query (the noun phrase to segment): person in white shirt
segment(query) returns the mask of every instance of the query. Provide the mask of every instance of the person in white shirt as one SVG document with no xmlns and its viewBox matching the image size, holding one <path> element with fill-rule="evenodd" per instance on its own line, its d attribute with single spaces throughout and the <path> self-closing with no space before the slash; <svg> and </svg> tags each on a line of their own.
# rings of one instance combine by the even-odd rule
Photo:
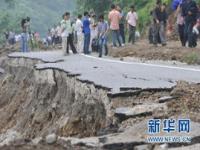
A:
<svg viewBox="0 0 200 150">
<path fill-rule="evenodd" d="M 82 20 L 82 15 L 78 15 L 78 17 L 75 24 L 75 29 L 77 37 L 77 49 L 78 53 L 84 52 L 83 51 L 83 24 L 81 18 Z"/>
<path fill-rule="evenodd" d="M 56 44 L 62 43 L 60 42 L 62 41 L 61 38 L 62 31 L 61 27 L 60 22 L 58 26 L 57 24 L 56 31 L 56 35 L 57 39 L 56 40 Z"/>
<path fill-rule="evenodd" d="M 61 22 L 61 27 L 62 31 L 61 35 L 62 39 L 62 47 L 64 54 L 65 55 L 66 55 L 67 45 L 67 39 L 69 35 L 68 31 L 67 30 L 67 21 L 68 19 L 66 15 L 64 13 L 63 18 L 63 20 Z"/>
<path fill-rule="evenodd" d="M 90 20 L 90 27 L 91 33 L 90 44 L 89 51 L 92 52 L 92 40 L 96 38 L 97 38 L 98 32 L 96 20 L 96 16 L 94 12 L 93 11 L 90 15 L 89 22 Z"/>
<path fill-rule="evenodd" d="M 129 30 L 129 44 L 131 41 L 133 45 L 135 42 L 135 38 L 136 28 L 137 24 L 138 16 L 135 10 L 135 6 L 133 5 L 129 8 L 131 9 L 130 12 L 128 12 L 126 20 L 127 20 L 127 26 Z"/>
<path fill-rule="evenodd" d="M 70 13 L 68 12 L 66 12 L 63 16 L 64 19 L 61 22 L 62 32 L 63 30 L 62 35 L 64 41 L 63 45 L 64 55 L 68 55 L 69 53 L 69 47 L 70 47 L 73 53 L 76 54 L 77 52 L 73 42 L 73 29 L 72 24 L 70 18 Z M 67 40 L 67 44 L 66 46 L 66 42 Z"/>
<path fill-rule="evenodd" d="M 56 29 L 55 24 L 54 26 L 51 30 L 52 43 L 54 47 L 55 46 L 56 40 Z"/>
</svg>

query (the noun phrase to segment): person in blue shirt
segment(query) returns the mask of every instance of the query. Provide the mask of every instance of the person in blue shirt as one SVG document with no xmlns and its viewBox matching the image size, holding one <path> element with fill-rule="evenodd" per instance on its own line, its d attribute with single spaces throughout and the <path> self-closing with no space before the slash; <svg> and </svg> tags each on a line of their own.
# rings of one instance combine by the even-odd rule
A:
<svg viewBox="0 0 200 150">
<path fill-rule="evenodd" d="M 90 13 L 86 12 L 84 13 L 83 26 L 84 40 L 84 54 L 87 54 L 85 55 L 89 54 L 90 39 L 91 35 L 90 27 L 89 14 Z"/>
<path fill-rule="evenodd" d="M 104 20 L 104 15 L 100 15 L 99 18 L 98 26 L 98 30 L 99 46 L 99 57 L 103 57 L 102 56 L 103 49 L 105 49 L 105 55 L 108 55 L 108 48 L 107 43 L 108 35 L 109 27 L 108 23 Z"/>
</svg>

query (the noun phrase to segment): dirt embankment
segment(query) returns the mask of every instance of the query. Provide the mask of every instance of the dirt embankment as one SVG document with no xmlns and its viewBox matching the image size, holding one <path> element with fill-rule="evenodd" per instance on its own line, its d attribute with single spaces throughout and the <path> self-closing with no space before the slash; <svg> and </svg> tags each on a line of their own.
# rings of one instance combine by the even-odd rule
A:
<svg viewBox="0 0 200 150">
<path fill-rule="evenodd" d="M 38 136 L 42 136 L 51 132 L 55 132 L 67 136 L 79 135 L 80 137 L 85 136 L 90 136 L 95 135 L 98 130 L 105 126 L 106 118 L 106 111 L 104 107 L 103 101 L 98 101 L 102 99 L 107 100 L 105 92 L 107 91 L 101 90 L 97 90 L 93 85 L 89 85 L 81 82 L 61 71 L 49 70 L 38 71 L 34 69 L 34 64 L 39 61 L 23 59 L 5 59 L 1 64 L 7 74 L 4 74 L 0 81 L 0 132 L 3 133 L 11 128 L 15 128 L 28 138 L 33 138 Z"/>
<path fill-rule="evenodd" d="M 123 58 L 124 57 L 137 57 L 146 60 L 162 60 L 167 61 L 167 60 L 184 62 L 190 64 L 200 64 L 200 46 L 199 44 L 197 48 L 191 48 L 181 47 L 181 46 L 180 42 L 176 41 L 169 41 L 167 46 L 165 47 L 160 46 L 156 47 L 152 45 L 149 44 L 148 41 L 145 40 L 137 41 L 135 45 L 126 45 L 126 46 L 121 48 L 115 49 L 110 48 L 110 56 Z"/>
</svg>

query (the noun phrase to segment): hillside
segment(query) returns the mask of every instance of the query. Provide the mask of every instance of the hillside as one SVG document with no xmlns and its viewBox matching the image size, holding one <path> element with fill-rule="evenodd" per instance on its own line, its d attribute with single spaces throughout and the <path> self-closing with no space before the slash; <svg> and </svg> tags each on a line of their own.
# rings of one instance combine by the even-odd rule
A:
<svg viewBox="0 0 200 150">
<path fill-rule="evenodd" d="M 64 11 L 73 11 L 74 5 L 74 1 L 68 0 L 56 0 L 58 1 L 52 0 L 33 0 L 35 1 L 29 0 L 4 0 L 6 1 L 1 0 L 0 3 L 0 31 L 1 33 L 7 29 L 11 29 L 17 31 L 21 30 L 20 29 L 20 22 L 23 17 L 30 16 L 32 19 L 32 25 L 33 31 L 37 31 L 43 34 L 47 31 L 48 28 L 57 23 L 60 19 L 60 18 Z"/>
</svg>

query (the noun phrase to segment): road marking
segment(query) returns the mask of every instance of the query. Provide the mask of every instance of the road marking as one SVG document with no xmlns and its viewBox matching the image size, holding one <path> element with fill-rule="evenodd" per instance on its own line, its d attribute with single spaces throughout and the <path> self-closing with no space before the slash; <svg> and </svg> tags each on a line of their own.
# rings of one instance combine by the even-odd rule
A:
<svg viewBox="0 0 200 150">
<path fill-rule="evenodd" d="M 117 60 L 106 59 L 104 58 L 100 58 L 88 55 L 81 54 L 82 56 L 90 58 L 99 60 L 113 63 L 118 63 L 130 65 L 137 65 L 148 66 L 161 68 L 174 69 L 187 71 L 200 72 L 200 69 L 190 68 L 177 67 L 173 66 L 162 65 L 152 64 L 145 63 L 133 62 L 125 62 Z"/>
</svg>

